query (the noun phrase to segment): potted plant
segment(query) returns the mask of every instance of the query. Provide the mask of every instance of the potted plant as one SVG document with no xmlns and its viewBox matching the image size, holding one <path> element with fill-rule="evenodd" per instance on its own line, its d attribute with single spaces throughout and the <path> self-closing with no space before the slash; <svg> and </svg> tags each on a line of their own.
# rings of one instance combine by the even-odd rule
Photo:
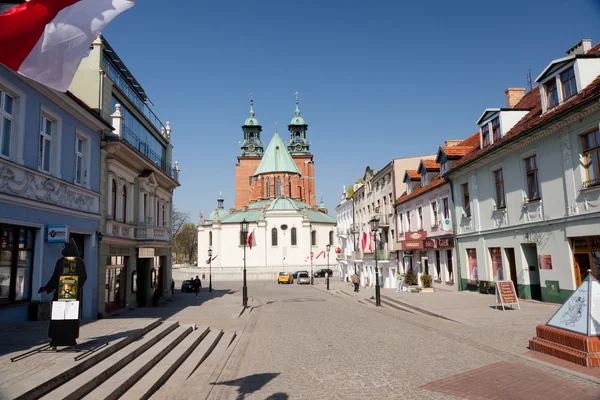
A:
<svg viewBox="0 0 600 400">
<path fill-rule="evenodd" d="M 423 274 L 422 276 L 421 274 L 421 280 L 423 285 L 423 289 L 422 292 L 433 292 L 432 283 L 432 279 L 431 275 L 427 274 Z"/>
</svg>

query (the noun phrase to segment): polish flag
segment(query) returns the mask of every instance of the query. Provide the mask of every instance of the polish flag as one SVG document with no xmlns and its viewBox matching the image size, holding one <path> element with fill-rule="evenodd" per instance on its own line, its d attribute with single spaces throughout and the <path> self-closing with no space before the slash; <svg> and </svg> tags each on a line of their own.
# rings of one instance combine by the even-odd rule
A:
<svg viewBox="0 0 600 400">
<path fill-rule="evenodd" d="M 373 251 L 373 232 L 369 232 L 369 240 L 368 238 L 369 246 L 369 251 Z"/>
<path fill-rule="evenodd" d="M 0 14 L 0 63 L 19 73 L 58 91 L 66 92 L 82 59 L 100 31 L 118 15 L 135 5 L 136 0 L 31 0 Z"/>
<path fill-rule="evenodd" d="M 372 250 L 372 245 L 371 241 L 372 235 L 370 232 L 363 232 L 362 235 L 361 242 L 362 252 L 365 252 L 365 250 Z"/>
<path fill-rule="evenodd" d="M 257 245 L 256 240 L 256 236 L 255 231 L 254 229 L 248 237 L 248 244 L 250 249 L 252 249 L 252 247 Z"/>
</svg>

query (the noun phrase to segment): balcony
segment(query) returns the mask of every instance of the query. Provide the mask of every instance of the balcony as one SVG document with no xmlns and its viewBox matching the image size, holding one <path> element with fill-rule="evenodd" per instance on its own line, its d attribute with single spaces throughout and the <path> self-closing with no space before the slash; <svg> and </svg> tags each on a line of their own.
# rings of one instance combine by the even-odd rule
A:
<svg viewBox="0 0 600 400">
<path fill-rule="evenodd" d="M 124 238 L 133 240 L 134 236 L 135 226 L 127 224 L 116 222 L 118 221 L 106 221 L 106 234 L 110 236 Z"/>
<path fill-rule="evenodd" d="M 380 216 L 379 222 L 380 220 L 380 226 L 383 227 L 389 227 L 391 218 L 390 219 L 389 215 L 382 215 L 384 216 Z"/>
<path fill-rule="evenodd" d="M 389 250 L 385 249 L 379 249 L 381 250 L 377 250 L 374 252 L 365 253 L 365 260 L 375 260 L 375 253 L 377 254 L 377 258 L 379 261 L 388 260 L 390 259 L 390 254 Z"/>
<path fill-rule="evenodd" d="M 363 253 L 359 251 L 356 251 L 352 252 L 352 259 L 355 260 L 362 260 L 363 258 Z"/>
<path fill-rule="evenodd" d="M 177 169 L 170 166 L 162 155 L 157 154 L 154 150 L 152 150 L 148 144 L 141 139 L 126 126 L 122 125 L 122 138 L 146 158 L 155 164 L 172 179 L 178 181 L 178 176 Z"/>
<path fill-rule="evenodd" d="M 596 179 L 593 179 L 583 182 L 581 189 L 582 190 L 584 190 L 600 186 L 600 179 L 598 178 L 594 178 Z"/>
<path fill-rule="evenodd" d="M 165 227 L 155 227 L 150 226 L 146 227 L 135 227 L 135 239 L 140 240 L 148 240 L 169 241 L 169 230 Z"/>
</svg>

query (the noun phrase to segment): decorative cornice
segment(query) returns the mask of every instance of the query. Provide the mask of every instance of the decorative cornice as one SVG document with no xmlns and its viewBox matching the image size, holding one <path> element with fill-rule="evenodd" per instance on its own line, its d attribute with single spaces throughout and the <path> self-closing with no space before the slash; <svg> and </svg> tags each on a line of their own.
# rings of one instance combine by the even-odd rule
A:
<svg viewBox="0 0 600 400">
<path fill-rule="evenodd" d="M 73 184 L 68 183 L 47 175 L 4 160 L 0 160 L 0 192 L 5 194 L 65 208 L 86 213 L 99 214 L 99 193 L 93 192 Z"/>
</svg>

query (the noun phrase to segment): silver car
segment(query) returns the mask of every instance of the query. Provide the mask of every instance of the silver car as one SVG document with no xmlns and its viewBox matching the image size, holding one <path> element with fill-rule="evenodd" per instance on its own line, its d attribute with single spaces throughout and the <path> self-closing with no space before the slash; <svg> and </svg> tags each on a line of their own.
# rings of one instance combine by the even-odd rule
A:
<svg viewBox="0 0 600 400">
<path fill-rule="evenodd" d="M 308 273 L 307 273 L 302 272 L 298 274 L 297 283 L 300 284 L 310 284 L 310 277 Z"/>
</svg>

